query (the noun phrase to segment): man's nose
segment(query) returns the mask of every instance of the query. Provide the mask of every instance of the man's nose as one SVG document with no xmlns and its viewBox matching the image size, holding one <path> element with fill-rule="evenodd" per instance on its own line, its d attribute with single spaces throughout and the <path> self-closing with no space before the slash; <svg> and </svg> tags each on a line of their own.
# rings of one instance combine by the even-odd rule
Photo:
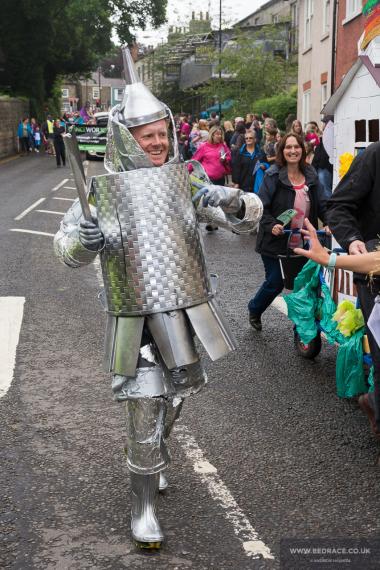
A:
<svg viewBox="0 0 380 570">
<path fill-rule="evenodd" d="M 152 141 L 155 146 L 161 144 L 161 139 L 159 134 L 155 135 L 154 134 L 153 140 L 154 141 Z"/>
</svg>

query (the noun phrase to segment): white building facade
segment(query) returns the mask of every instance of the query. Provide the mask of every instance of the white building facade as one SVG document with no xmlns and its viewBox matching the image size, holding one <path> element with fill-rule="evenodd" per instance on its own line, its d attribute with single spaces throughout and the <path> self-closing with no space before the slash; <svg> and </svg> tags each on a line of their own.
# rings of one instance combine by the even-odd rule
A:
<svg viewBox="0 0 380 570">
<path fill-rule="evenodd" d="M 321 116 L 321 111 L 331 94 L 332 41 L 333 37 L 333 0 L 299 0 L 298 11 L 299 36 L 298 61 L 298 89 L 297 116 L 305 126 L 311 120 L 319 122 Z"/>
</svg>

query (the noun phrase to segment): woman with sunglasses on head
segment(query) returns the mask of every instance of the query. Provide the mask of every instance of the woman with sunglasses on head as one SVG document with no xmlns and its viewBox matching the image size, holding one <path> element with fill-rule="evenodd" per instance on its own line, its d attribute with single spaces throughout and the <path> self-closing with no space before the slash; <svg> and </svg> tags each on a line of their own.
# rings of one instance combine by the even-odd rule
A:
<svg viewBox="0 0 380 570">
<path fill-rule="evenodd" d="M 254 130 L 250 129 L 245 132 L 245 142 L 238 151 L 234 154 L 232 161 L 232 180 L 234 188 L 239 188 L 246 192 L 253 192 L 257 193 L 263 177 L 263 173 L 269 166 L 266 160 L 266 156 L 257 143 L 256 134 Z"/>
<path fill-rule="evenodd" d="M 259 227 L 256 246 L 256 251 L 262 256 L 265 272 L 265 280 L 255 295 L 248 303 L 250 325 L 256 330 L 262 330 L 261 316 L 264 312 L 285 287 L 280 266 L 279 255 L 286 255 L 288 248 L 293 249 L 300 246 L 300 237 L 296 234 L 291 236 L 290 240 L 284 232 L 284 224 L 277 218 L 287 210 L 293 209 L 297 212 L 286 229 L 303 229 L 306 217 L 316 226 L 320 218 L 324 223 L 326 204 L 315 169 L 306 163 L 306 153 L 302 137 L 292 132 L 284 136 L 278 145 L 275 165 L 271 166 L 265 174 L 264 179 L 259 191 L 259 196 L 263 204 L 264 212 Z"/>
</svg>

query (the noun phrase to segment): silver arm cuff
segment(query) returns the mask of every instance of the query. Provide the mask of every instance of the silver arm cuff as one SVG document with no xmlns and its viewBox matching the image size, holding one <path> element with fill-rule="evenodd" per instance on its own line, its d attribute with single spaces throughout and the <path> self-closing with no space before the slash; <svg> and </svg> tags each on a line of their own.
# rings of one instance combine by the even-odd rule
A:
<svg viewBox="0 0 380 570">
<path fill-rule="evenodd" d="M 200 201 L 197 208 L 198 221 L 218 226 L 229 230 L 233 230 L 240 234 L 249 233 L 256 229 L 259 223 L 263 213 L 263 206 L 261 200 L 256 194 L 243 192 L 240 197 L 244 203 L 245 207 L 245 214 L 243 219 L 238 218 L 232 214 L 225 214 L 221 207 L 203 207 L 203 197 Z"/>
<path fill-rule="evenodd" d="M 65 264 L 73 268 L 76 268 L 90 263 L 95 259 L 97 252 L 87 250 L 81 243 L 79 239 L 79 224 L 84 219 L 78 198 L 66 213 L 61 222 L 59 230 L 54 237 L 54 251 L 58 258 Z M 96 209 L 90 205 L 92 215 L 96 218 Z"/>
</svg>

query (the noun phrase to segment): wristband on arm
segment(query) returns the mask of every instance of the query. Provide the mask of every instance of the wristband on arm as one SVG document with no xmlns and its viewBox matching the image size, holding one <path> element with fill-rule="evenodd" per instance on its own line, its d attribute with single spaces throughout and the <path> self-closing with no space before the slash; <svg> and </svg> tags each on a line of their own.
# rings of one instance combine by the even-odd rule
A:
<svg viewBox="0 0 380 570">
<path fill-rule="evenodd" d="M 331 270 L 334 269 L 336 265 L 337 255 L 336 253 L 331 253 L 329 259 L 327 266 L 327 268 Z"/>
</svg>

